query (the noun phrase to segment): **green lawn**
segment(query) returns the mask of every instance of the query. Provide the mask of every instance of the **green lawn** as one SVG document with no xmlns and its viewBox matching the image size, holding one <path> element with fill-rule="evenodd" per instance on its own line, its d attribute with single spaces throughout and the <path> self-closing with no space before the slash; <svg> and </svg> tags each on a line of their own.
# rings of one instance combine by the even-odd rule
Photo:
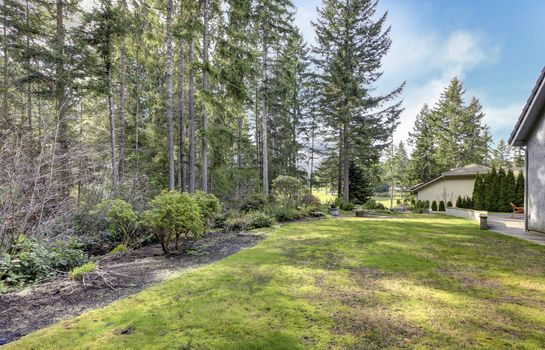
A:
<svg viewBox="0 0 545 350">
<path fill-rule="evenodd" d="M 108 306 L 35 333 L 5 347 L 11 349 L 362 349 L 402 348 L 431 349 L 445 348 L 454 349 L 541 349 L 545 348 L 545 247 L 495 233 L 479 231 L 473 222 L 439 216 L 410 216 L 402 218 L 384 219 L 343 218 L 286 225 L 272 232 L 256 247 L 242 251 L 217 263 L 194 270 L 170 281 Z"/>
</svg>

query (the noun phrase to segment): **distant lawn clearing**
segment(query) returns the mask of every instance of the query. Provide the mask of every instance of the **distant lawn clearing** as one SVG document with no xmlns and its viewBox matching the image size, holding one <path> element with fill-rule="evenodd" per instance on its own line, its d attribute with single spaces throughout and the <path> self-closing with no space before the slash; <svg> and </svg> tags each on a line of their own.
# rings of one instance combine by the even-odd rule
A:
<svg viewBox="0 0 545 350">
<path fill-rule="evenodd" d="M 491 232 L 479 231 L 473 222 L 439 216 L 415 216 L 403 218 L 383 219 L 340 218 L 282 226 L 255 247 L 240 252 L 214 264 L 188 272 L 180 277 L 77 318 L 34 333 L 2 349 L 234 349 L 367 349 L 388 348 L 451 349 L 484 348 L 489 349 L 512 348 L 545 349 L 545 247 Z"/>
</svg>

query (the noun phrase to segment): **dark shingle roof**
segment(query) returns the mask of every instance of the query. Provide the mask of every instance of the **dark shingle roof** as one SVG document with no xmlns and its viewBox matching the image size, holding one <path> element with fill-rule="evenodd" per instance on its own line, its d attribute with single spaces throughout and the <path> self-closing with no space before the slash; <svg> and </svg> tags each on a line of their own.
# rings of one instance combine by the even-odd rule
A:
<svg viewBox="0 0 545 350">
<path fill-rule="evenodd" d="M 545 105 L 545 68 L 544 66 L 539 77 L 515 126 L 509 138 L 509 144 L 515 146 L 522 146 L 526 144 L 528 140 L 528 137 L 534 126 L 538 120 Z"/>
</svg>

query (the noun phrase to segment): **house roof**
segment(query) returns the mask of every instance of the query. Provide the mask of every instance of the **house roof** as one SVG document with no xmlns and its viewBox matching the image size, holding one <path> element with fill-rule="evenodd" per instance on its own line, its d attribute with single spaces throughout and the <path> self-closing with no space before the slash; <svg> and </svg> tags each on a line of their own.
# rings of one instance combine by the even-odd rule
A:
<svg viewBox="0 0 545 350">
<path fill-rule="evenodd" d="M 545 104 L 545 67 L 544 67 L 539 77 L 515 126 L 509 138 L 509 144 L 513 146 L 522 146 L 526 145 L 531 132 L 536 124 L 540 120 Z"/>
<path fill-rule="evenodd" d="M 486 166 L 475 164 L 470 164 L 463 167 L 455 168 L 440 175 L 431 180 L 415 185 L 407 190 L 411 192 L 414 192 L 439 180 L 443 179 L 447 177 L 468 176 L 472 176 L 474 175 L 487 173 L 492 169 Z"/>
</svg>

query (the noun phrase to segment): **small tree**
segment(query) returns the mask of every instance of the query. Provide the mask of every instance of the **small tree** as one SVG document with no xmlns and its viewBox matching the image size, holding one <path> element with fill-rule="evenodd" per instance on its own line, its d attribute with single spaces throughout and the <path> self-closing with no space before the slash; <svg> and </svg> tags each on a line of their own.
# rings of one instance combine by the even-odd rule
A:
<svg viewBox="0 0 545 350">
<path fill-rule="evenodd" d="M 483 175 L 477 174 L 475 182 L 472 196 L 473 202 L 473 209 L 478 210 L 484 210 L 484 204 L 485 206 L 484 199 L 484 195 L 485 193 L 483 188 L 483 184 L 484 178 L 487 175 Z"/>
<path fill-rule="evenodd" d="M 445 207 L 445 202 L 441 200 L 439 203 L 439 210 L 440 212 L 444 212 L 446 210 Z"/>
<path fill-rule="evenodd" d="M 186 193 L 181 193 L 174 191 L 164 191 L 153 199 L 149 205 L 151 208 L 143 213 L 143 223 L 150 228 L 159 241 L 165 254 L 170 254 L 169 246 L 170 242 L 175 238 L 175 249 L 177 250 L 180 236 L 187 240 L 200 238 L 205 229 L 201 212 L 197 203 L 191 196 Z"/>
<path fill-rule="evenodd" d="M 437 201 L 434 200 L 431 205 L 431 207 L 432 211 L 436 211 L 438 210 Z"/>
<path fill-rule="evenodd" d="M 462 197 L 458 196 L 456 202 L 456 207 L 459 208 L 463 208 Z"/>
<path fill-rule="evenodd" d="M 515 177 L 513 171 L 509 169 L 503 181 L 500 191 L 500 203 L 502 207 L 501 211 L 507 212 L 511 211 L 510 203 L 515 203 L 516 199 L 516 189 L 517 189 Z"/>
<path fill-rule="evenodd" d="M 517 176 L 516 184 L 515 199 L 513 203 L 517 206 L 524 206 L 525 200 L 524 202 L 525 194 L 525 179 L 523 174 L 521 170 Z"/>
<path fill-rule="evenodd" d="M 510 204 L 509 191 L 507 181 L 507 175 L 504 168 L 500 168 L 498 174 L 498 191 L 499 189 L 498 198 L 498 211 L 503 212 L 507 212 L 511 210 Z"/>
<path fill-rule="evenodd" d="M 486 192 L 486 210 L 494 212 L 494 211 L 498 211 L 499 193 L 498 175 L 495 167 L 493 166 L 491 171 L 488 177 Z"/>
<path fill-rule="evenodd" d="M 273 194 L 276 200 L 280 202 L 283 207 L 288 208 L 295 208 L 302 197 L 305 191 L 304 186 L 300 180 L 294 177 L 281 175 L 276 178 L 272 183 Z"/>
</svg>

